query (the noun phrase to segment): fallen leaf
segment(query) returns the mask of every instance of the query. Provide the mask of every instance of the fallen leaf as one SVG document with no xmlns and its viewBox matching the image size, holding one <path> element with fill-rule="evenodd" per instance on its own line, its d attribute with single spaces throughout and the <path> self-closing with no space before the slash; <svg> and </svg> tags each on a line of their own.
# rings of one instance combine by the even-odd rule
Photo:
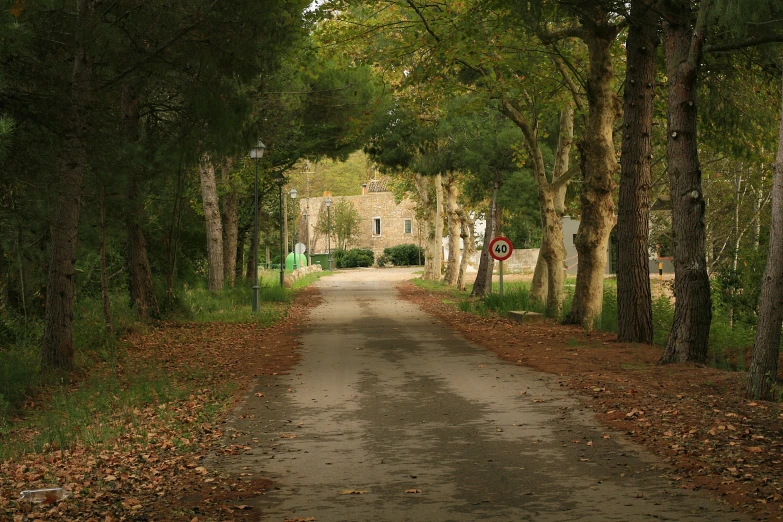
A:
<svg viewBox="0 0 783 522">
<path fill-rule="evenodd" d="M 420 494 L 422 491 L 419 489 L 407 489 L 403 492 L 406 494 Z"/>
<path fill-rule="evenodd" d="M 369 492 L 365 490 L 345 489 L 340 491 L 341 496 L 342 495 L 359 495 L 366 494 Z"/>
</svg>

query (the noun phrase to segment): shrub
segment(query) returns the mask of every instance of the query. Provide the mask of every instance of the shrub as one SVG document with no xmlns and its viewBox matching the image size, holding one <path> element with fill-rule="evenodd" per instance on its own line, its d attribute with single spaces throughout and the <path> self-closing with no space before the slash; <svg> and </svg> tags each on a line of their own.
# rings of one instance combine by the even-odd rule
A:
<svg viewBox="0 0 783 522">
<path fill-rule="evenodd" d="M 418 265 L 424 262 L 424 250 L 416 245 L 410 244 L 404 244 L 391 247 L 385 248 L 383 254 L 386 261 L 398 266 L 405 266 Z"/>
<path fill-rule="evenodd" d="M 347 253 L 347 250 L 340 248 L 334 250 L 332 254 L 333 256 L 333 260 L 335 268 L 344 268 L 344 259 Z"/>
<path fill-rule="evenodd" d="M 338 268 L 344 268 L 367 267 L 372 266 L 374 262 L 374 253 L 368 249 L 360 249 L 356 248 L 348 251 L 335 251 L 335 263 Z"/>
</svg>

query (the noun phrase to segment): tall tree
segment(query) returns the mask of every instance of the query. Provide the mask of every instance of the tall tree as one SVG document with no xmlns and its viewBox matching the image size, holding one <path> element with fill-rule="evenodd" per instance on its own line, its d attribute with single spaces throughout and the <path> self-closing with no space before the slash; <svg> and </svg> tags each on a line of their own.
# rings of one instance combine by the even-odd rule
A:
<svg viewBox="0 0 783 522">
<path fill-rule="evenodd" d="M 781 324 L 783 324 L 783 109 L 782 107 L 779 134 L 779 142 L 772 193 L 772 220 L 770 230 L 769 251 L 761 288 L 759 318 L 755 343 L 751 362 L 748 374 L 747 395 L 751 398 L 772 400 L 776 399 L 774 389 L 778 381 L 778 364 L 781 336 Z"/>
<path fill-rule="evenodd" d="M 667 119 L 667 154 L 672 206 L 672 227 L 674 247 L 675 287 L 675 315 L 666 348 L 661 358 L 661 362 L 706 362 L 707 346 L 712 315 L 712 306 L 705 254 L 705 205 L 702 186 L 702 172 L 699 162 L 697 136 L 697 86 L 698 72 L 701 65 L 711 0 L 701 0 L 695 9 L 690 0 L 667 0 L 660 6 L 664 22 L 664 41 L 667 75 L 669 79 Z"/>
<path fill-rule="evenodd" d="M 582 137 L 577 143 L 583 179 L 581 194 L 581 217 L 575 243 L 579 259 L 574 301 L 565 322 L 581 324 L 591 329 L 602 313 L 604 276 L 607 259 L 606 255 L 611 231 L 615 223 L 613 193 L 615 186 L 614 176 L 619 169 L 614 146 L 613 133 L 614 123 L 618 116 L 619 103 L 613 89 L 614 77 L 614 63 L 612 53 L 615 41 L 625 22 L 617 18 L 610 8 L 601 2 L 589 2 L 573 6 L 578 21 L 562 29 L 551 30 L 541 27 L 537 31 L 544 42 L 551 45 L 564 38 L 574 37 L 583 41 L 587 48 L 588 62 L 585 84 L 588 113 Z"/>
<path fill-rule="evenodd" d="M 210 157 L 205 154 L 199 166 L 199 170 L 202 195 L 202 200 L 205 219 L 207 239 L 208 267 L 208 290 L 214 292 L 222 290 L 224 285 L 224 271 L 223 262 L 224 258 L 223 245 L 223 229 L 218 199 L 215 172 L 216 168 Z"/>
<path fill-rule="evenodd" d="M 232 172 L 232 161 L 226 161 L 221 170 L 221 183 L 224 188 L 224 195 L 222 199 L 221 218 L 223 241 L 223 249 L 224 281 L 228 286 L 233 287 L 236 273 L 238 242 L 238 208 L 240 195 L 235 173 Z"/>
<path fill-rule="evenodd" d="M 653 9 L 653 0 L 632 0 L 626 49 L 627 68 L 624 95 L 624 114 L 617 230 L 618 252 L 617 280 L 618 340 L 651 344 L 653 339 L 652 306 L 649 273 L 649 249 L 648 245 L 650 212 L 649 196 L 651 183 L 653 107 L 656 78 L 656 59 L 658 18 Z"/>
<path fill-rule="evenodd" d="M 452 286 L 456 285 L 459 276 L 460 256 L 460 242 L 461 238 L 460 231 L 461 227 L 460 210 L 458 199 L 459 195 L 459 187 L 457 181 L 457 177 L 455 173 L 451 173 L 444 178 L 445 206 L 447 217 L 449 245 L 448 248 L 449 256 L 443 279 L 445 283 Z"/>
<path fill-rule="evenodd" d="M 145 196 L 142 191 L 142 176 L 144 168 L 138 168 L 137 149 L 141 140 L 140 131 L 140 114 L 138 93 L 131 87 L 126 84 L 121 88 L 121 100 L 122 116 L 128 144 L 128 162 L 129 168 L 126 192 L 126 264 L 131 304 L 141 319 L 145 319 L 159 315 L 159 307 L 147 251 L 147 243 L 143 227 L 145 216 L 144 208 Z"/>
<path fill-rule="evenodd" d="M 74 366 L 74 349 L 72 337 L 73 303 L 75 287 L 79 214 L 82 197 L 82 185 L 87 164 L 88 136 L 93 130 L 91 122 L 92 111 L 90 105 L 93 99 L 94 81 L 94 67 L 91 49 L 94 28 L 95 0 L 77 0 L 74 27 L 73 69 L 71 83 L 69 111 L 71 115 L 71 124 L 64 142 L 58 170 L 60 182 L 56 214 L 51 233 L 51 249 L 44 321 L 44 333 L 41 349 L 41 363 L 46 368 L 69 370 Z"/>
</svg>

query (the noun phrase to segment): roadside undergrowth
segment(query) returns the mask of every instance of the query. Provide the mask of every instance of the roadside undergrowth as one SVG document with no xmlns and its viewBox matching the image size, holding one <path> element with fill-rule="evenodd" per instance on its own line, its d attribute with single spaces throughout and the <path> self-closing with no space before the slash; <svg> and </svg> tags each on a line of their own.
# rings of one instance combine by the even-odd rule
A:
<svg viewBox="0 0 783 522">
<path fill-rule="evenodd" d="M 545 314 L 545 304 L 529 299 L 529 282 L 513 282 L 504 284 L 504 296 L 500 296 L 498 282 L 493 283 L 493 292 L 482 298 L 471 298 L 469 288 L 465 291 L 459 291 L 442 283 L 413 279 L 413 283 L 420 288 L 443 295 L 444 302 L 463 312 L 467 312 L 482 317 L 506 317 L 510 311 L 523 310 Z M 747 370 L 755 335 L 755 326 L 738 321 L 732 321 L 727 311 L 716 296 L 709 338 L 708 365 L 724 370 L 737 371 Z M 667 294 L 658 292 L 652 302 L 654 336 L 653 345 L 664 346 L 667 341 L 674 315 L 674 303 Z M 604 295 L 601 315 L 595 327 L 598 332 L 617 333 L 617 303 L 616 280 L 610 278 L 605 281 Z M 559 321 L 569 313 L 573 298 L 575 279 L 570 278 L 565 281 L 565 295 L 562 313 L 551 320 Z"/>
<path fill-rule="evenodd" d="M 128 330 L 120 343 L 103 342 L 88 356 L 82 353 L 79 370 L 70 376 L 42 376 L 21 403 L 7 409 L 0 435 L 0 520 L 152 520 L 191 520 L 198 512 L 202 520 L 251 520 L 255 515 L 234 508 L 229 501 L 259 494 L 269 485 L 266 481 L 216 475 L 201 464 L 201 459 L 209 452 L 232 451 L 222 446 L 222 422 L 256 375 L 284 373 L 297 361 L 296 347 L 290 342 L 290 332 L 304 320 L 307 307 L 318 302 L 317 290 L 278 291 L 269 289 L 258 315 L 246 317 L 240 312 L 239 296 L 249 297 L 249 293 L 233 289 L 213 298 L 195 289 L 190 297 L 204 306 L 187 314 L 189 320 L 165 321 L 155 326 Z M 67 501 L 34 505 L 18 499 L 21 490 L 62 487 L 71 495 Z"/>
</svg>

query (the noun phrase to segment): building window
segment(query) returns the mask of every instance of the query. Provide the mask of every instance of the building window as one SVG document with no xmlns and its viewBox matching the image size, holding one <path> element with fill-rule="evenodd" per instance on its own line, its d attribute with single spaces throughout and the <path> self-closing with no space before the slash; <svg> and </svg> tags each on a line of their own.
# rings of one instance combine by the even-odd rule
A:
<svg viewBox="0 0 783 522">
<path fill-rule="evenodd" d="M 410 219 L 405 219 L 404 222 L 404 233 L 407 234 L 411 234 L 412 232 L 412 220 Z"/>
<path fill-rule="evenodd" d="M 376 236 L 380 236 L 381 234 L 381 219 L 380 217 L 377 217 L 373 218 L 373 235 Z"/>
</svg>

